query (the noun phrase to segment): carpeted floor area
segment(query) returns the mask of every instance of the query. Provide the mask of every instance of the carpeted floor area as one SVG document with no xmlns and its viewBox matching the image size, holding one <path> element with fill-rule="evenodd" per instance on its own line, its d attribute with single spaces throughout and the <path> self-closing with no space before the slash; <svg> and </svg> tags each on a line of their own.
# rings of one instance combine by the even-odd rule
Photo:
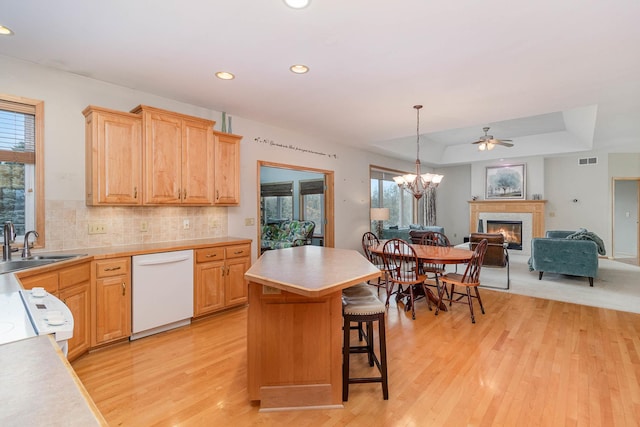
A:
<svg viewBox="0 0 640 427">
<path fill-rule="evenodd" d="M 528 256 L 510 252 L 511 272 L 510 289 L 503 291 L 518 294 L 579 304 L 631 312 L 640 313 L 640 267 L 606 259 L 600 259 L 598 274 L 594 281 L 594 286 L 590 288 L 588 278 L 570 276 L 548 273 L 544 273 L 542 280 L 538 280 L 538 271 L 530 272 L 527 264 Z M 481 283 L 494 288 L 506 287 L 506 268 L 483 267 L 481 271 Z"/>
</svg>

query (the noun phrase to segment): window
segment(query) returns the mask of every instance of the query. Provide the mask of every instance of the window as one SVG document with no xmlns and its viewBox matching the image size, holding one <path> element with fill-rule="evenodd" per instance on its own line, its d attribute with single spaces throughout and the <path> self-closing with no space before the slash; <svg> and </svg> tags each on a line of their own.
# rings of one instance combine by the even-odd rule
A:
<svg viewBox="0 0 640 427">
<path fill-rule="evenodd" d="M 37 247 L 43 247 L 45 238 L 44 221 L 43 152 L 43 127 L 44 103 L 40 101 L 7 95 L 0 95 L 0 222 L 12 221 L 18 236 L 16 240 L 20 242 L 27 230 L 37 230 L 39 234 L 37 242 Z"/>
<path fill-rule="evenodd" d="M 261 200 L 263 212 L 262 217 L 266 224 L 278 223 L 288 219 L 289 220 L 293 219 L 293 181 L 288 182 L 270 183 L 261 183 Z"/>
<path fill-rule="evenodd" d="M 400 190 L 397 184 L 393 181 L 393 177 L 405 172 L 394 171 L 371 167 L 370 172 L 371 194 L 371 207 L 378 207 L 389 208 L 390 214 L 390 219 L 384 223 L 384 227 L 392 226 L 407 227 L 412 223 L 416 222 L 414 215 L 414 198 L 406 192 Z"/>
<path fill-rule="evenodd" d="M 324 222 L 325 215 L 324 210 L 324 192 L 325 188 L 324 179 L 317 180 L 303 180 L 299 181 L 300 191 L 300 218 L 303 220 L 309 220 L 314 222 L 315 226 L 313 235 L 319 237 L 323 236 Z"/>
</svg>

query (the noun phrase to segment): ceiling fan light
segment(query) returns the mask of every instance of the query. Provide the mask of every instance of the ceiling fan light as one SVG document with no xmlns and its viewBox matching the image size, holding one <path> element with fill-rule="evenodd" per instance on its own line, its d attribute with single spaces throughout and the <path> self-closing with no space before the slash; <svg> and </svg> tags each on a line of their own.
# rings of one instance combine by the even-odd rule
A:
<svg viewBox="0 0 640 427">
<path fill-rule="evenodd" d="M 486 144 L 484 143 L 482 143 L 478 145 L 478 147 L 479 151 L 483 151 L 486 150 Z"/>
<path fill-rule="evenodd" d="M 495 144 L 491 143 L 487 143 L 487 149 L 489 150 L 493 150 L 491 149 L 495 148 Z"/>
</svg>

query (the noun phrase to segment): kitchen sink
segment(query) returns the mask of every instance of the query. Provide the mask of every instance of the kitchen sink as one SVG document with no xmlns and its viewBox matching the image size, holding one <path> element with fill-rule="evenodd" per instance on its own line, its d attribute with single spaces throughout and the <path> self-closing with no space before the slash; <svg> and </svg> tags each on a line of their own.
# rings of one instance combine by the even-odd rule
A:
<svg viewBox="0 0 640 427">
<path fill-rule="evenodd" d="M 82 255 L 76 254 L 57 255 L 37 254 L 27 258 L 5 261 L 0 261 L 0 274 L 46 265 L 78 257 Z"/>
<path fill-rule="evenodd" d="M 19 260 L 15 260 L 7 261 L 0 262 L 0 274 L 2 274 L 15 271 L 50 264 L 56 262 L 56 260 L 40 260 L 24 259 Z"/>
<path fill-rule="evenodd" d="M 24 259 L 22 260 L 29 261 L 47 260 L 56 261 L 60 261 L 69 259 L 74 258 L 79 256 L 81 255 L 74 254 L 68 255 L 70 254 L 64 255 L 49 255 L 43 254 L 41 255 L 34 255 Z"/>
</svg>

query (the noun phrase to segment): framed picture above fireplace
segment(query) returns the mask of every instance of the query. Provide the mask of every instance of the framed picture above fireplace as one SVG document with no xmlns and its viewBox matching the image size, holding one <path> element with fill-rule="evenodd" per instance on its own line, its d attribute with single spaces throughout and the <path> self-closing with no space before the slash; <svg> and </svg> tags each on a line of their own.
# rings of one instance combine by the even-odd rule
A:
<svg viewBox="0 0 640 427">
<path fill-rule="evenodd" d="M 485 196 L 486 199 L 525 199 L 526 190 L 525 183 L 525 179 L 526 173 L 525 164 L 513 164 L 515 165 L 491 166 L 486 167 Z"/>
</svg>

